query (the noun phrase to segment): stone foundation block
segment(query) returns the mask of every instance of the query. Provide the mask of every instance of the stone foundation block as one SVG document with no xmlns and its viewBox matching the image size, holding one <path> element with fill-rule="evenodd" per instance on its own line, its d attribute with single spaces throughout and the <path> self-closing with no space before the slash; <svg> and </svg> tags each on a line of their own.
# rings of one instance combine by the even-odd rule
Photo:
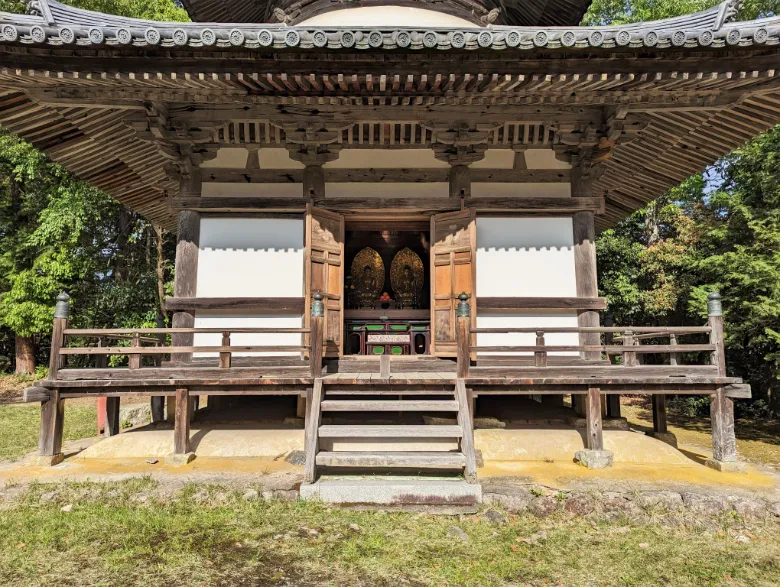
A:
<svg viewBox="0 0 780 587">
<path fill-rule="evenodd" d="M 193 461 L 196 457 L 195 452 L 190 452 L 186 453 L 180 454 L 173 453 L 165 457 L 165 463 L 168 465 L 177 466 L 181 466 L 186 465 Z"/>
<path fill-rule="evenodd" d="M 575 461 L 580 464 L 590 469 L 599 469 L 612 466 L 613 462 L 613 452 L 606 450 L 596 450 L 586 449 L 575 452 Z"/>
<path fill-rule="evenodd" d="M 722 461 L 714 458 L 710 458 L 705 461 L 705 466 L 721 472 L 738 473 L 744 474 L 747 473 L 747 466 L 745 463 L 736 461 Z"/>
</svg>

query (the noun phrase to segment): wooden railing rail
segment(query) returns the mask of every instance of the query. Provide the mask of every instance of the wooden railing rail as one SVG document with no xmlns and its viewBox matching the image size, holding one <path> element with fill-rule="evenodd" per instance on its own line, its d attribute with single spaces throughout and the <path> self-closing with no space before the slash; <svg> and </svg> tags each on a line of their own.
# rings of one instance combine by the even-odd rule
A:
<svg viewBox="0 0 780 587">
<path fill-rule="evenodd" d="M 643 363 L 642 357 L 653 354 L 669 355 L 668 365 L 679 366 L 683 353 L 710 353 L 710 363 L 721 365 L 722 341 L 711 321 L 706 326 L 656 326 L 638 327 L 634 326 L 578 327 L 525 327 L 471 328 L 469 296 L 464 293 L 459 296 L 456 335 L 458 374 L 467 373 L 472 360 L 481 353 L 516 353 L 533 354 L 535 367 L 547 367 L 549 354 L 556 353 L 596 354 L 599 358 L 621 357 L 620 363 L 609 363 L 618 367 L 632 367 Z M 479 334 L 533 334 L 536 338 L 535 345 L 475 345 L 474 337 Z M 575 334 L 594 333 L 604 334 L 605 344 L 549 345 L 546 337 L 550 334 Z M 679 336 L 709 334 L 710 342 L 703 344 L 679 344 Z M 669 344 L 642 344 L 642 340 L 669 339 Z"/>
<path fill-rule="evenodd" d="M 96 356 L 96 368 L 106 368 L 108 356 L 128 356 L 128 369 L 141 369 L 143 356 L 154 356 L 156 365 L 160 366 L 165 355 L 191 355 L 195 353 L 218 353 L 220 368 L 231 368 L 233 353 L 301 353 L 308 356 L 312 375 L 318 378 L 322 373 L 323 339 L 324 324 L 323 295 L 318 293 L 313 294 L 312 314 L 309 328 L 275 328 L 261 327 L 211 328 L 113 328 L 97 329 L 68 327 L 70 308 L 68 294 L 62 293 L 57 299 L 52 340 L 50 367 L 50 378 L 55 379 L 67 356 Z M 236 345 L 231 343 L 231 337 L 236 334 L 300 334 L 308 337 L 306 344 L 294 345 Z M 221 334 L 220 345 L 165 345 L 170 334 Z M 84 339 L 95 339 L 95 346 L 66 347 L 67 337 L 78 337 Z M 128 346 L 110 346 L 106 341 L 130 341 Z"/>
</svg>

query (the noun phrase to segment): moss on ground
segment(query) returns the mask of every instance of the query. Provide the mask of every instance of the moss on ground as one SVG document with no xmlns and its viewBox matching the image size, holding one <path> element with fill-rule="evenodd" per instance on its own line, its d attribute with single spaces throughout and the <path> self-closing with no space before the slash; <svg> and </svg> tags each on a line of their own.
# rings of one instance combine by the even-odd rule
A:
<svg viewBox="0 0 780 587">
<path fill-rule="evenodd" d="M 175 496 L 160 498 L 151 479 L 136 479 L 112 484 L 66 484 L 30 487 L 0 514 L 0 584 L 5 585 L 402 585 L 730 585 L 770 586 L 780 584 L 780 528 L 774 522 L 756 523 L 749 527 L 731 516 L 710 527 L 673 524 L 594 521 L 560 515 L 542 519 L 527 515 L 508 515 L 506 524 L 492 524 L 478 515 L 450 516 L 330 509 L 319 503 L 249 500 L 223 486 L 189 487 Z"/>
</svg>

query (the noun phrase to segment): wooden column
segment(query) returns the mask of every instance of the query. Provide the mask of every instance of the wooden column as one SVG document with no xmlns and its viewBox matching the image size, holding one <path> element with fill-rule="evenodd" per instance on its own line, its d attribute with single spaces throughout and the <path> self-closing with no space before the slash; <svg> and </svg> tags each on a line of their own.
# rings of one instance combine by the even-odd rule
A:
<svg viewBox="0 0 780 587">
<path fill-rule="evenodd" d="M 69 302 L 70 298 L 67 293 L 63 292 L 57 296 L 53 324 L 50 356 L 49 375 L 49 380 L 56 380 L 59 370 L 63 365 L 63 357 L 60 352 L 65 340 L 63 332 L 67 327 L 69 318 L 70 308 Z"/>
<path fill-rule="evenodd" d="M 196 291 L 200 229 L 200 213 L 186 210 L 178 213 L 178 231 L 175 268 L 174 296 L 178 298 L 187 298 L 196 297 Z M 186 310 L 173 313 L 172 328 L 194 328 L 195 314 L 194 310 Z M 193 334 L 172 334 L 172 346 L 192 346 L 194 339 Z M 180 353 L 171 355 L 172 362 L 184 362 L 191 361 L 192 353 Z"/>
<path fill-rule="evenodd" d="M 581 297 L 598 298 L 597 267 L 595 241 L 595 218 L 593 212 L 578 212 L 573 215 L 573 234 L 576 287 L 576 296 Z M 583 172 L 584 162 L 572 169 L 572 197 L 590 197 L 592 192 L 590 178 Z M 578 315 L 578 327 L 599 327 L 599 315 L 597 311 L 589 310 L 579 310 Z M 600 334 L 596 333 L 580 333 L 579 338 L 580 345 L 598 345 L 600 341 Z M 600 353 L 596 351 L 581 352 L 581 358 L 590 361 L 600 360 Z M 580 399 L 576 395 L 572 397 L 572 404 L 576 412 L 580 415 L 585 411 Z"/>
<path fill-rule="evenodd" d="M 60 391 L 52 388 L 48 400 L 41 402 L 41 418 L 39 440 L 38 463 L 44 465 L 55 465 L 63 461 L 62 442 L 64 419 L 64 401 L 60 399 Z M 49 380 L 56 380 L 64 358 L 60 352 L 65 340 L 63 332 L 67 328 L 70 310 L 68 293 L 62 292 L 57 298 L 54 315 L 50 356 L 49 375 Z"/>
<path fill-rule="evenodd" d="M 586 426 L 586 448 L 590 450 L 603 450 L 602 417 L 601 408 L 600 389 L 597 387 L 589 387 L 588 392 L 585 398 Z"/>
<path fill-rule="evenodd" d="M 64 402 L 61 398 L 59 390 L 51 388 L 49 399 L 41 403 L 41 418 L 38 457 L 38 463 L 42 465 L 55 465 L 63 461 L 62 445 L 64 416 Z"/>
<path fill-rule="evenodd" d="M 321 198 L 325 197 L 325 173 L 321 162 L 312 164 L 307 164 L 303 171 L 303 198 Z"/>
<path fill-rule="evenodd" d="M 106 437 L 117 436 L 120 432 L 120 397 L 106 397 L 106 424 L 104 433 Z"/>
<path fill-rule="evenodd" d="M 183 455 L 190 452 L 190 415 L 191 405 L 189 391 L 187 388 L 176 389 L 175 402 L 174 450 L 174 455 Z"/>
<path fill-rule="evenodd" d="M 322 377 L 323 363 L 324 325 L 324 295 L 319 292 L 313 293 L 313 301 L 311 310 L 310 331 L 310 367 L 312 377 L 316 379 Z"/>
<path fill-rule="evenodd" d="M 742 472 L 746 469 L 743 464 L 737 462 L 733 400 L 726 396 L 725 387 L 720 386 L 711 397 L 711 418 L 713 449 L 713 458 L 706 461 L 707 466 L 723 471 Z M 721 297 L 716 291 L 708 295 L 708 323 L 711 328 L 710 343 L 716 347 L 711 356 L 712 363 L 717 367 L 719 377 L 727 377 L 726 370 L 723 318 Z"/>
<path fill-rule="evenodd" d="M 163 421 L 165 418 L 165 396 L 152 396 L 150 399 L 151 422 L 153 423 Z M 165 319 L 162 314 L 158 314 L 156 321 L 156 326 L 159 330 L 165 328 Z M 157 334 L 158 346 L 164 347 L 166 342 L 166 334 Z M 155 357 L 155 366 L 160 367 L 163 361 L 163 355 L 159 355 Z"/>
<path fill-rule="evenodd" d="M 468 301 L 469 295 L 464 292 L 459 295 L 459 301 L 457 309 L 456 324 L 457 371 L 457 378 L 461 379 L 465 379 L 469 376 L 470 360 L 471 332 L 471 309 Z"/>
<path fill-rule="evenodd" d="M 666 413 L 666 396 L 662 394 L 655 394 L 651 396 L 653 424 L 653 430 L 655 435 L 668 433 Z"/>
</svg>

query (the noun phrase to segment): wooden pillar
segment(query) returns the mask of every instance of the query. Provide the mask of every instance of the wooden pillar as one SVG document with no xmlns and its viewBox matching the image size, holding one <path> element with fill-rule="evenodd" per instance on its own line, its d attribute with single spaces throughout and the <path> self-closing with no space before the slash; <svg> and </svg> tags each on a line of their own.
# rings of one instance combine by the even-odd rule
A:
<svg viewBox="0 0 780 587">
<path fill-rule="evenodd" d="M 325 198 L 325 174 L 322 163 L 307 164 L 303 171 L 303 194 L 304 198 Z"/>
<path fill-rule="evenodd" d="M 106 397 L 106 424 L 104 433 L 106 437 L 117 436 L 120 432 L 120 397 Z"/>
<path fill-rule="evenodd" d="M 189 391 L 187 388 L 176 389 L 175 402 L 174 450 L 174 455 L 182 455 L 190 452 L 190 415 L 191 405 Z"/>
<path fill-rule="evenodd" d="M 58 372 L 62 367 L 64 357 L 61 355 L 60 351 L 65 341 L 64 331 L 68 326 L 70 307 L 69 303 L 70 299 L 67 293 L 63 292 L 57 296 L 53 324 L 52 336 L 50 356 L 49 375 L 49 380 L 57 380 Z"/>
<path fill-rule="evenodd" d="M 620 394 L 609 394 L 606 396 L 607 400 L 607 416 L 613 418 L 621 418 Z"/>
<path fill-rule="evenodd" d="M 586 426 L 586 448 L 590 450 L 603 450 L 602 417 L 601 408 L 600 389 L 597 387 L 589 387 L 588 392 L 585 398 Z"/>
<path fill-rule="evenodd" d="M 457 307 L 456 326 L 457 374 L 457 378 L 462 379 L 468 378 L 470 365 L 471 327 L 471 309 L 468 301 L 469 295 L 464 292 L 459 295 L 459 302 Z"/>
<path fill-rule="evenodd" d="M 577 297 L 594 298 L 598 297 L 597 271 L 595 241 L 595 220 L 593 212 L 578 212 L 573 215 L 574 249 L 574 256 L 576 280 L 576 293 Z M 594 310 L 579 310 L 578 315 L 578 327 L 599 327 L 599 312 Z M 580 333 L 580 345 L 600 345 L 600 333 Z M 601 359 L 601 353 L 597 351 L 582 352 L 582 358 L 588 360 L 597 360 Z"/>
<path fill-rule="evenodd" d="M 311 309 L 310 332 L 310 362 L 311 376 L 316 379 L 322 377 L 323 363 L 324 325 L 324 295 L 319 292 L 313 293 L 313 301 Z"/>
<path fill-rule="evenodd" d="M 653 425 L 654 434 L 664 434 L 668 433 L 666 413 L 666 396 L 663 394 L 655 394 L 651 396 L 652 409 Z"/>
<path fill-rule="evenodd" d="M 200 229 L 200 213 L 191 211 L 185 210 L 178 213 L 178 230 L 175 269 L 174 297 L 181 298 L 196 297 L 196 291 Z M 193 310 L 175 312 L 172 321 L 172 328 L 194 328 L 195 314 Z M 192 346 L 194 339 L 193 334 L 172 334 L 172 346 Z M 176 362 L 187 362 L 192 360 L 192 353 L 178 353 L 171 355 L 171 361 Z"/>
<path fill-rule="evenodd" d="M 163 421 L 165 418 L 165 400 L 164 396 L 152 396 L 150 399 L 151 423 Z M 165 329 L 165 319 L 162 314 L 158 314 L 156 320 L 156 328 L 161 329 Z M 158 346 L 164 347 L 166 343 L 166 335 L 163 333 L 158 333 L 157 337 L 158 341 Z M 163 355 L 155 355 L 155 367 L 161 367 L 163 360 Z"/>
<path fill-rule="evenodd" d="M 746 470 L 745 466 L 737 461 L 733 400 L 726 396 L 725 387 L 721 385 L 711 397 L 711 418 L 713 449 L 713 459 L 707 459 L 705 464 L 710 467 L 721 471 L 742 472 Z M 716 291 L 708 295 L 708 323 L 711 328 L 710 337 L 710 343 L 716 347 L 711 356 L 711 361 L 717 368 L 719 377 L 727 377 L 726 370 L 723 318 L 721 297 Z"/>
<path fill-rule="evenodd" d="M 175 422 L 175 417 L 176 405 L 175 396 L 166 396 L 165 420 L 169 422 Z"/>
<path fill-rule="evenodd" d="M 64 402 L 61 397 L 58 389 L 51 389 L 49 399 L 41 403 L 41 418 L 38 457 L 38 463 L 44 465 L 55 465 L 63 461 L 62 445 L 64 416 Z"/>
</svg>

